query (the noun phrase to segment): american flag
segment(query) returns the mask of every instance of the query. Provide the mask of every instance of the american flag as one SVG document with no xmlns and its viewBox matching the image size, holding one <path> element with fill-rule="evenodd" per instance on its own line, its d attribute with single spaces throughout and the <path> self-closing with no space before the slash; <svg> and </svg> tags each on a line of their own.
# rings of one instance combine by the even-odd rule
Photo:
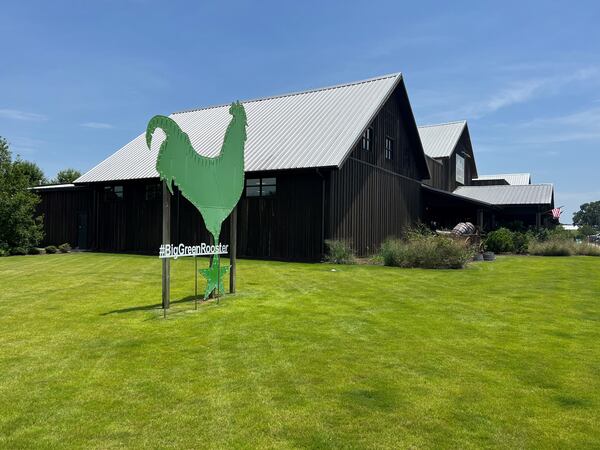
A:
<svg viewBox="0 0 600 450">
<path fill-rule="evenodd" d="M 559 207 L 560 208 L 555 208 L 551 210 L 551 212 L 553 219 L 559 219 L 561 214 L 561 208 Z"/>
</svg>

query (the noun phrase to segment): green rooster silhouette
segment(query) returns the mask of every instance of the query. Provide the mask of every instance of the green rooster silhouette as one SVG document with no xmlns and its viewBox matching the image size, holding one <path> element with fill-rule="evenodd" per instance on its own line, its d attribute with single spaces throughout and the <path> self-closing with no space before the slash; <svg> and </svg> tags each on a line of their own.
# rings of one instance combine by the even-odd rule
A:
<svg viewBox="0 0 600 450">
<path fill-rule="evenodd" d="M 200 156 L 194 149 L 187 134 L 181 130 L 177 123 L 169 117 L 158 115 L 149 120 L 146 135 L 147 146 L 150 148 L 153 133 L 158 127 L 164 131 L 166 138 L 160 147 L 156 163 L 156 167 L 161 180 L 165 181 L 169 190 L 173 193 L 172 183 L 176 185 L 184 196 L 198 209 L 202 216 L 207 229 L 212 234 L 214 244 L 218 243 L 222 224 L 238 202 L 244 187 L 244 147 L 247 136 L 246 131 L 247 120 L 244 106 L 239 102 L 233 102 L 228 110 L 232 118 L 227 128 L 219 156 L 211 157 Z M 219 286 L 223 290 L 221 278 L 228 270 L 230 266 L 219 268 L 219 255 L 215 254 L 209 268 L 200 271 L 207 280 L 205 299 Z"/>
</svg>

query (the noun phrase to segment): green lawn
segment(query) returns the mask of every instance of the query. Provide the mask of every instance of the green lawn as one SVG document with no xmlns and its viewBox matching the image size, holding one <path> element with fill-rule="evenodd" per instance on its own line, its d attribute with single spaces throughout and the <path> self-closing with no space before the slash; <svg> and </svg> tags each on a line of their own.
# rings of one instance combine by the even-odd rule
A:
<svg viewBox="0 0 600 450">
<path fill-rule="evenodd" d="M 159 258 L 88 253 L 0 258 L 0 447 L 6 448 L 231 447 L 292 448 L 473 448 L 478 447 L 527 448 L 600 448 L 600 258 L 582 257 L 559 258 L 507 257 L 492 263 L 477 263 L 462 271 L 407 270 L 374 266 L 340 266 L 239 260 L 239 293 L 195 310 L 188 296 L 193 293 L 193 260 L 174 261 L 172 273 L 174 303 L 167 321 L 157 307 L 160 297 L 160 263 Z"/>
</svg>

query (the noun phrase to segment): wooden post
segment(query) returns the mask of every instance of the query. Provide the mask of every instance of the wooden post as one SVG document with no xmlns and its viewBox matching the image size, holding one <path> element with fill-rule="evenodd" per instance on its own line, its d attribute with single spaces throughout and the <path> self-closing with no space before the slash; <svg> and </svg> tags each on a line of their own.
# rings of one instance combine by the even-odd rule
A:
<svg viewBox="0 0 600 450">
<path fill-rule="evenodd" d="M 168 189 L 166 182 L 162 182 L 162 244 L 170 244 L 170 226 L 171 222 L 170 211 L 171 195 Z M 170 259 L 165 257 L 162 261 L 162 306 L 165 311 L 170 308 Z"/>
<path fill-rule="evenodd" d="M 479 227 L 480 231 L 482 231 L 484 227 L 484 210 L 482 209 L 478 209 L 477 212 L 477 226 Z"/>
<path fill-rule="evenodd" d="M 236 267 L 237 245 L 237 205 L 232 211 L 230 217 L 230 241 L 229 245 L 230 263 L 230 293 L 236 293 Z"/>
</svg>

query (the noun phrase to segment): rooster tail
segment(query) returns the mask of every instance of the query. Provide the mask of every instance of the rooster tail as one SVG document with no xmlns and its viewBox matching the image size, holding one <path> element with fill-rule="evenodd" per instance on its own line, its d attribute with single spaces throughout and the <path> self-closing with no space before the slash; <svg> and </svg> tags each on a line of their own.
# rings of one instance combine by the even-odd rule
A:
<svg viewBox="0 0 600 450">
<path fill-rule="evenodd" d="M 168 138 L 175 138 L 180 137 L 183 133 L 178 124 L 172 119 L 166 116 L 156 115 L 149 121 L 146 132 L 146 140 L 148 148 L 150 149 L 152 138 L 154 131 L 158 128 L 162 129 Z"/>
<path fill-rule="evenodd" d="M 157 171 L 159 172 L 160 179 L 165 181 L 170 192 L 173 194 L 173 178 L 169 171 L 163 170 L 163 166 L 168 157 L 164 153 L 165 148 L 166 150 L 168 140 L 184 139 L 188 137 L 183 132 L 175 121 L 167 116 L 159 115 L 155 116 L 149 121 L 146 132 L 146 142 L 149 149 L 151 148 L 151 145 L 153 134 L 158 127 L 166 134 L 166 138 L 161 145 L 156 164 Z"/>
</svg>

